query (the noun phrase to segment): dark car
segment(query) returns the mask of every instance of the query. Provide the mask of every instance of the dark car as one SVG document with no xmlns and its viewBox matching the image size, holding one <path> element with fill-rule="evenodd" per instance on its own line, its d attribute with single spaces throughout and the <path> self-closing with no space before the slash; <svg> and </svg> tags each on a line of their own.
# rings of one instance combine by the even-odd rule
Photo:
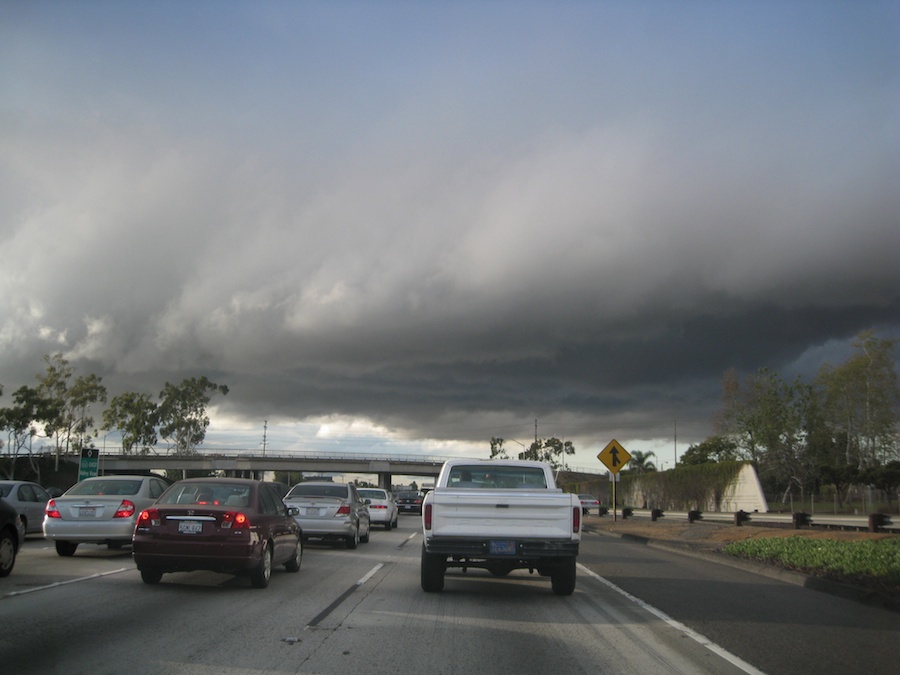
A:
<svg viewBox="0 0 900 675">
<path fill-rule="evenodd" d="M 423 494 L 418 491 L 405 491 L 398 494 L 395 500 L 398 506 L 400 513 L 412 513 L 421 514 L 422 508 Z"/>
<path fill-rule="evenodd" d="M 283 564 L 288 572 L 299 572 L 302 558 L 302 532 L 292 517 L 294 513 L 281 500 L 279 492 L 271 483 L 240 478 L 198 478 L 179 481 L 166 490 L 152 506 L 141 512 L 134 530 L 133 557 L 144 582 L 156 585 L 166 572 L 203 570 L 249 575 L 253 587 L 263 588 L 268 585 L 273 567 Z"/>
<path fill-rule="evenodd" d="M 25 534 L 24 522 L 16 509 L 5 500 L 0 497 L 0 577 L 6 577 L 12 572 L 18 551 L 24 540 Z"/>
</svg>

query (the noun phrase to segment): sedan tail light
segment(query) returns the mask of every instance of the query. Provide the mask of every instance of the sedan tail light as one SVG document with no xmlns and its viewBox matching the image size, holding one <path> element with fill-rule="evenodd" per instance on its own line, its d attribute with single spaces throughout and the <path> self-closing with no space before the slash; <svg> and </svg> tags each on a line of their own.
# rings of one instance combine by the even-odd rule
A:
<svg viewBox="0 0 900 675">
<path fill-rule="evenodd" d="M 238 530 L 241 529 L 250 529 L 251 526 L 250 521 L 247 515 L 241 512 L 227 511 L 222 517 L 221 528 L 226 529 Z"/>
<path fill-rule="evenodd" d="M 338 509 L 335 516 L 343 516 L 351 514 L 350 504 L 343 503 Z"/>
<path fill-rule="evenodd" d="M 61 518 L 61 515 L 55 502 L 56 501 L 52 499 L 47 502 L 45 511 L 47 518 Z"/>
<path fill-rule="evenodd" d="M 136 508 L 134 503 L 128 500 L 122 500 L 122 501 L 115 513 L 114 512 L 113 518 L 130 518 L 135 512 Z"/>
<path fill-rule="evenodd" d="M 159 510 L 154 508 L 143 510 L 138 518 L 137 525 L 142 527 L 151 526 L 159 526 L 161 521 L 160 518 Z"/>
</svg>

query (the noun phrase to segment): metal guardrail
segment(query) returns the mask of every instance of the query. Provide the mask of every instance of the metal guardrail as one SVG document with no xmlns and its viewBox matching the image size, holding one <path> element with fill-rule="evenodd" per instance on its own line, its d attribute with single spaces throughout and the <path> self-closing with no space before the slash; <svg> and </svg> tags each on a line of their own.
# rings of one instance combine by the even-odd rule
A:
<svg viewBox="0 0 900 675">
<path fill-rule="evenodd" d="M 860 515 L 785 513 L 738 512 L 734 513 L 689 511 L 666 511 L 646 509 L 630 509 L 630 515 L 624 516 L 627 507 L 619 509 L 619 517 L 632 518 L 645 518 L 653 520 L 664 518 L 671 520 L 685 519 L 689 522 L 701 521 L 729 523 L 736 525 L 762 526 L 801 529 L 835 529 L 861 531 L 873 531 L 900 534 L 900 515 L 873 514 Z"/>
</svg>

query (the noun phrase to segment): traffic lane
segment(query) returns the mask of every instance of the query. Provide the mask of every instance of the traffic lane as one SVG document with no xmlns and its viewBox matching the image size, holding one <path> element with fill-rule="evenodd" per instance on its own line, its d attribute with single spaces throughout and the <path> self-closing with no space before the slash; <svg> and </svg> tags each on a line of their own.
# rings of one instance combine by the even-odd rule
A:
<svg viewBox="0 0 900 675">
<path fill-rule="evenodd" d="M 566 672 L 735 672 L 731 668 L 638 608 L 590 579 L 580 578 L 575 594 L 563 599 L 552 594 L 548 579 L 517 572 L 501 580 L 480 571 L 448 574 L 446 592 L 428 595 L 420 590 L 418 569 L 421 537 L 412 526 L 376 535 L 356 551 L 327 547 L 308 547 L 300 574 L 289 574 L 278 568 L 266 590 L 251 589 L 246 579 L 202 572 L 166 575 L 159 586 L 143 585 L 136 570 L 0 600 L 0 617 L 8 627 L 0 644 L 0 663 L 11 672 L 242 672 L 262 670 L 273 672 L 420 672 L 423 664 L 437 664 L 443 673 L 551 672 L 563 667 Z"/>
<path fill-rule="evenodd" d="M 130 546 L 117 549 L 111 549 L 105 545 L 81 544 L 73 557 L 62 557 L 57 554 L 54 543 L 41 538 L 29 537 L 18 552 L 15 566 L 11 575 L 0 581 L 0 596 L 12 593 L 21 593 L 55 583 L 67 583 L 77 579 L 134 567 Z"/>
<path fill-rule="evenodd" d="M 566 598 L 553 595 L 548 579 L 519 570 L 501 579 L 482 570 L 448 571 L 442 593 L 424 593 L 419 587 L 419 542 L 358 593 L 345 611 L 318 625 L 313 632 L 316 637 L 326 632 L 328 638 L 300 646 L 304 669 L 313 672 L 336 672 L 335 665 L 353 655 L 372 672 L 418 673 L 426 663 L 429 670 L 444 673 L 507 673 L 540 672 L 590 673 L 603 672 L 680 673 L 734 673 L 743 672 L 639 607 L 588 577 L 579 577 L 576 593 Z"/>
<path fill-rule="evenodd" d="M 625 539 L 588 533 L 584 536 L 579 561 L 604 578 L 690 627 L 740 657 L 771 673 L 848 672 L 893 668 L 900 657 L 898 618 L 895 612 L 869 606 L 697 557 L 690 557 Z"/>
<path fill-rule="evenodd" d="M 396 551 L 404 535 L 398 533 L 395 541 L 373 535 L 371 543 L 353 552 L 340 547 L 306 551 L 300 572 L 294 575 L 276 567 L 268 589 L 252 589 L 247 578 L 206 572 L 178 573 L 164 576 L 160 585 L 145 585 L 133 565 L 126 572 L 43 589 L 26 595 L 0 596 L 0 663 L 6 673 L 73 673 L 244 672 L 262 670 L 277 672 L 281 661 L 291 664 L 286 672 L 297 672 L 295 639 L 315 617 L 373 566 L 372 557 L 378 558 L 377 548 Z"/>
</svg>

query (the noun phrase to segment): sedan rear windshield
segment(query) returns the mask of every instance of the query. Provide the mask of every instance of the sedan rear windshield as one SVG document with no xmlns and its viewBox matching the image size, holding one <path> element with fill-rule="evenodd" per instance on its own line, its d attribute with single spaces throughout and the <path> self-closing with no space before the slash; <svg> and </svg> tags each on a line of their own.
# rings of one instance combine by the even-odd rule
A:
<svg viewBox="0 0 900 675">
<path fill-rule="evenodd" d="M 191 482 L 187 481 L 175 484 L 158 500 L 158 504 L 195 504 L 245 507 L 249 506 L 250 487 L 243 484 Z"/>
<path fill-rule="evenodd" d="M 298 484 L 291 489 L 286 498 L 299 497 L 329 497 L 345 499 L 348 497 L 347 487 L 338 485 L 308 485 Z"/>
<path fill-rule="evenodd" d="M 374 489 L 358 489 L 358 493 L 359 493 L 361 497 L 370 499 L 387 500 L 388 498 L 386 493 L 384 490 Z"/>
<path fill-rule="evenodd" d="M 91 495 L 95 496 L 110 495 L 134 495 L 138 493 L 142 484 L 143 480 L 104 480 L 90 480 L 77 484 L 68 490 L 67 495 Z"/>
</svg>

